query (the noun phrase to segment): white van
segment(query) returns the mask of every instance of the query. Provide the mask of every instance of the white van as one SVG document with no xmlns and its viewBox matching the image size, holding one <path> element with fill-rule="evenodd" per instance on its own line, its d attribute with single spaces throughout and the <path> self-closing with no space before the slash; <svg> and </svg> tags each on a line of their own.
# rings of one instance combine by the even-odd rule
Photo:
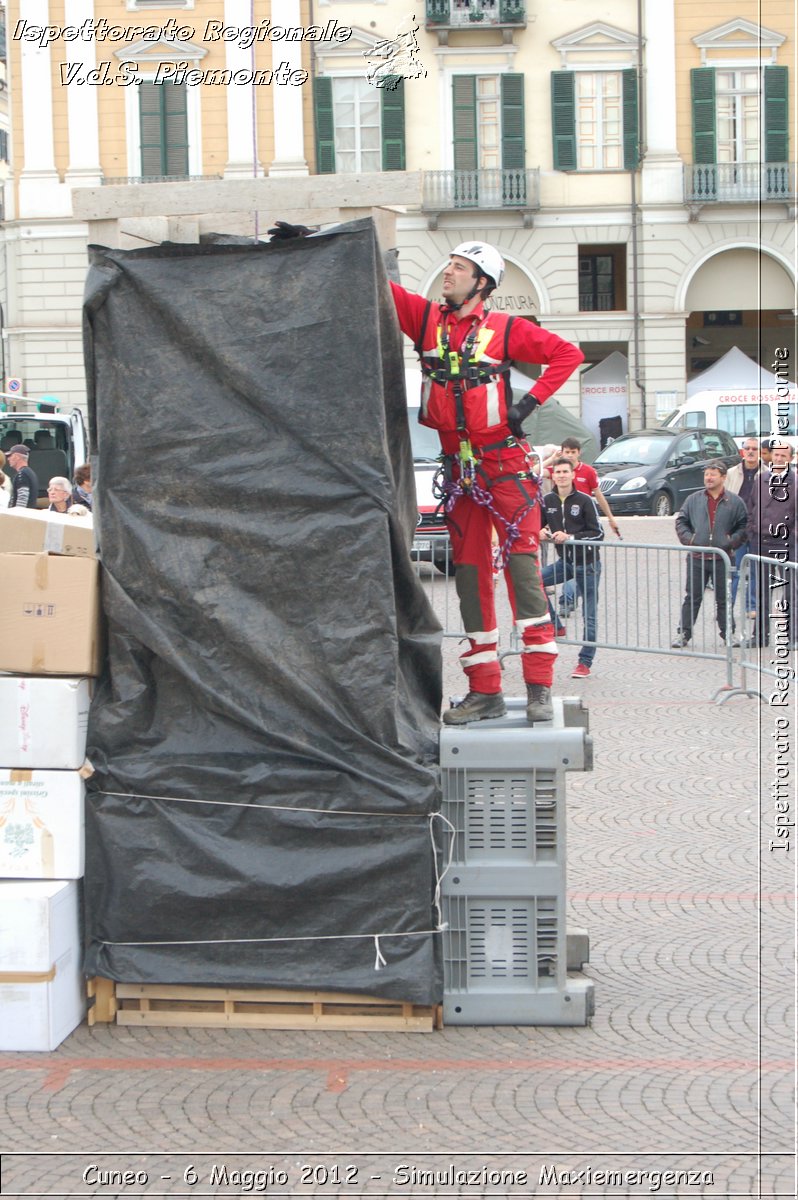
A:
<svg viewBox="0 0 798 1200">
<path fill-rule="evenodd" d="M 58 475 L 73 479 L 76 468 L 88 461 L 88 442 L 86 428 L 81 410 L 75 409 L 69 412 L 58 412 L 50 397 L 38 400 L 19 396 L 10 397 L 4 394 L 3 399 L 9 404 L 8 408 L 0 408 L 0 448 L 5 454 L 11 446 L 20 443 L 27 445 L 30 451 L 28 464 L 36 475 L 39 483 L 38 507 L 47 507 L 47 486 L 51 477 Z"/>
<path fill-rule="evenodd" d="M 781 436 L 794 446 L 798 446 L 797 414 L 798 406 L 798 394 L 793 386 L 777 389 L 740 388 L 708 389 L 696 393 L 660 422 L 661 426 L 669 428 L 710 428 L 724 430 L 733 436 L 740 447 L 746 437 L 756 436 L 760 440 L 770 436 Z"/>
</svg>

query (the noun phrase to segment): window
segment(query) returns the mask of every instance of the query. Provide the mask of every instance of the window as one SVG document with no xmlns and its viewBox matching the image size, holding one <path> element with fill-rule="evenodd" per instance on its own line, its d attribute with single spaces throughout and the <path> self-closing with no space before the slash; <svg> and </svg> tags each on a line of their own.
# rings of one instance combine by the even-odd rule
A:
<svg viewBox="0 0 798 1200">
<path fill-rule="evenodd" d="M 333 78 L 332 86 L 335 160 L 338 171 L 343 173 L 372 172 L 381 170 L 381 121 L 379 91 L 364 78 Z"/>
<path fill-rule="evenodd" d="M 356 173 L 405 169 L 404 100 L 404 79 L 394 79 L 395 86 L 376 87 L 363 76 L 332 77 L 322 76 L 314 80 L 314 98 L 317 168 L 318 173 Z"/>
<path fill-rule="evenodd" d="M 605 171 L 636 169 L 639 157 L 638 136 L 638 99 L 637 76 L 634 69 L 596 72 L 564 70 L 551 72 L 553 157 L 554 169 L 559 170 Z"/>
<path fill-rule="evenodd" d="M 522 74 L 506 73 L 487 75 L 457 75 L 452 78 L 452 114 L 455 205 L 465 207 L 501 205 L 511 202 L 523 203 L 526 195 L 525 154 L 524 82 Z"/>
<path fill-rule="evenodd" d="M 675 466 L 684 465 L 682 460 L 687 459 L 695 462 L 699 460 L 701 456 L 701 444 L 698 435 L 692 435 L 678 440 L 670 457 L 668 463 L 669 466 Z"/>
<path fill-rule="evenodd" d="M 583 311 L 607 311 L 626 308 L 626 246 L 580 246 L 578 254 L 579 309 Z"/>
<path fill-rule="evenodd" d="M 720 433 L 703 433 L 704 454 L 710 458 L 721 458 L 731 453 L 736 452 L 736 445 L 730 451 L 728 440 L 724 438 Z"/>
<path fill-rule="evenodd" d="M 138 85 L 141 159 L 141 176 L 146 177 L 184 177 L 189 174 L 187 106 L 186 86 L 167 82 L 159 84 L 144 82 Z"/>
<path fill-rule="evenodd" d="M 764 161 L 768 163 L 785 163 L 789 162 L 788 141 L 788 68 L 774 65 L 765 66 L 761 75 L 758 68 L 728 70 L 709 67 L 696 68 L 691 71 L 691 87 L 693 126 L 693 155 L 695 164 L 760 162 L 760 151 L 764 149 Z M 760 128 L 764 122 L 764 137 Z M 759 95 L 765 98 L 762 106 Z"/>
<path fill-rule="evenodd" d="M 579 72 L 576 76 L 577 126 L 577 167 L 581 170 L 614 170 L 623 168 L 621 72 Z"/>
<path fill-rule="evenodd" d="M 743 437 L 750 434 L 762 436 L 770 433 L 770 410 L 767 405 L 745 404 L 736 404 L 732 405 L 719 405 L 717 409 L 717 427 L 736 437 Z"/>
<path fill-rule="evenodd" d="M 758 70 L 724 71 L 717 70 L 716 78 L 717 162 L 758 162 L 760 153 L 760 121 L 759 98 L 760 80 Z"/>
<path fill-rule="evenodd" d="M 8 161 L 8 131 L 0 129 L 0 160 L 4 161 Z"/>
</svg>

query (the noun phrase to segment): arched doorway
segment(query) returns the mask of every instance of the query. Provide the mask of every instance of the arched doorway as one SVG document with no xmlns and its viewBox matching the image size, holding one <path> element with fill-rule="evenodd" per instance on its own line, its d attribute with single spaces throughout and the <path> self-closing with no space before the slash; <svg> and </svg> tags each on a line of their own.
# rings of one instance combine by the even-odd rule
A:
<svg viewBox="0 0 798 1200">
<path fill-rule="evenodd" d="M 686 327 L 686 360 L 688 381 L 712 366 L 732 348 L 737 347 L 765 368 L 770 368 L 777 347 L 795 347 L 794 282 L 788 269 L 772 256 L 753 247 L 738 247 L 720 251 L 701 264 L 692 277 L 686 290 L 684 307 L 688 312 Z"/>
</svg>

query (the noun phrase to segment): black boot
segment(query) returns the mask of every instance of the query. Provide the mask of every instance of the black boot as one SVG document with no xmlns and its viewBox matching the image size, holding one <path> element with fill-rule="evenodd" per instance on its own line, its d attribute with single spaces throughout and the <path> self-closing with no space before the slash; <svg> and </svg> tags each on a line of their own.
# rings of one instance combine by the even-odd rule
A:
<svg viewBox="0 0 798 1200">
<path fill-rule="evenodd" d="M 456 705 L 443 713 L 443 722 L 449 725 L 461 725 L 480 720 L 502 717 L 507 713 L 502 693 L 487 694 L 470 691 L 466 697 Z"/>
<path fill-rule="evenodd" d="M 526 712 L 528 722 L 533 723 L 553 720 L 554 715 L 551 694 L 551 690 L 548 686 L 540 684 L 527 684 L 527 692 L 528 700 Z"/>
</svg>

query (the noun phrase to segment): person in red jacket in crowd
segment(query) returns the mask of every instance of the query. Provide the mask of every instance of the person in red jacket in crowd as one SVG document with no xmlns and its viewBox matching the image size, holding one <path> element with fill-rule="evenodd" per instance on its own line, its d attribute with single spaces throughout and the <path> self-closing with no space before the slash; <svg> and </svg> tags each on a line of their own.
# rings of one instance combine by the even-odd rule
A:
<svg viewBox="0 0 798 1200">
<path fill-rule="evenodd" d="M 502 550 L 513 618 L 523 643 L 522 670 L 527 689 L 527 718 L 531 723 L 552 719 L 551 687 L 557 650 L 538 565 L 540 520 L 538 475 L 530 469 L 530 449 L 521 426 L 524 419 L 558 389 L 585 358 L 578 348 L 531 322 L 491 310 L 485 302 L 502 280 L 505 263 L 496 248 L 475 240 L 457 245 L 443 274 L 443 303 L 433 303 L 393 282 L 391 286 L 401 330 L 413 340 L 423 372 L 420 422 L 438 430 L 443 451 L 445 514 L 451 540 L 458 598 L 469 647 L 460 660 L 469 682 L 468 696 L 444 714 L 444 723 L 457 725 L 504 715 L 494 588 L 491 536 L 495 527 Z M 521 401 L 514 402 L 509 379 L 510 361 L 544 364 L 548 366 Z"/>
</svg>

